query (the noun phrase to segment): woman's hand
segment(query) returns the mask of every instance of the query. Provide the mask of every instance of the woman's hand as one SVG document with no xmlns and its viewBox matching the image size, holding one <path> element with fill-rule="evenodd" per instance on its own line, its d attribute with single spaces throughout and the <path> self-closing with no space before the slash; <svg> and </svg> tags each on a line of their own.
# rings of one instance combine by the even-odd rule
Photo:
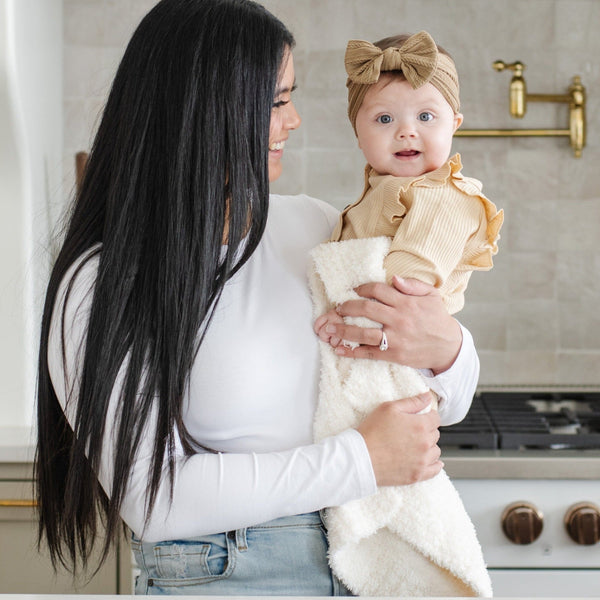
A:
<svg viewBox="0 0 600 600">
<path fill-rule="evenodd" d="M 359 286 L 355 291 L 363 298 L 345 302 L 337 307 L 336 311 L 339 316 L 363 316 L 382 324 L 387 337 L 388 349 L 384 351 L 379 349 L 383 332 L 377 328 L 364 328 L 346 324 L 340 319 L 335 319 L 330 312 L 315 321 L 315 330 L 320 338 L 334 346 L 337 354 L 350 357 L 385 360 L 417 368 L 429 368 L 436 374 L 443 372 L 452 366 L 460 350 L 462 339 L 462 334 L 459 324 L 447 311 L 437 289 L 417 280 L 394 277 L 393 286 L 382 283 L 370 283 Z M 339 343 L 342 339 L 361 344 L 353 350 Z"/>
<path fill-rule="evenodd" d="M 440 421 L 437 411 L 433 410 L 423 414 L 417 414 L 431 404 L 434 395 L 428 392 L 415 397 L 384 403 L 373 410 L 357 428 L 365 440 L 370 456 L 378 486 L 405 485 L 428 479 L 435 476 L 441 471 L 443 464 L 440 460 L 440 449 L 437 445 L 439 438 L 438 428 Z"/>
</svg>

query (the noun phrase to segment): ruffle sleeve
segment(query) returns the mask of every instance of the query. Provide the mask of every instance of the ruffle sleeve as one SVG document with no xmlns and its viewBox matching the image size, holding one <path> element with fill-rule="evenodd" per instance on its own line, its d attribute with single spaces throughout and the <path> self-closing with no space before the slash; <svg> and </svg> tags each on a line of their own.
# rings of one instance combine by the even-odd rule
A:
<svg viewBox="0 0 600 600">
<path fill-rule="evenodd" d="M 492 258 L 498 251 L 499 232 L 503 223 L 504 215 L 503 210 L 498 211 L 494 203 L 482 193 L 482 185 L 479 180 L 463 176 L 461 172 L 462 167 L 460 155 L 456 154 L 448 161 L 449 171 L 448 182 L 463 193 L 480 201 L 484 209 L 483 214 L 485 229 L 485 236 L 481 244 L 465 256 L 465 267 L 479 270 L 492 268 L 493 264 Z"/>
<path fill-rule="evenodd" d="M 463 195 L 478 201 L 482 207 L 480 225 L 478 229 L 478 233 L 467 246 L 463 259 L 457 267 L 461 271 L 476 270 L 486 270 L 494 267 L 492 258 L 498 251 L 499 232 L 503 223 L 503 211 L 496 208 L 495 204 L 482 193 L 482 185 L 479 180 L 461 175 L 462 165 L 460 154 L 457 153 L 438 169 L 420 176 L 411 178 L 395 178 L 396 195 L 410 198 L 410 188 L 425 188 L 431 189 L 446 186 L 453 187 Z M 387 185 L 391 185 L 386 178 L 381 178 Z M 407 209 L 411 209 L 410 204 Z"/>
</svg>

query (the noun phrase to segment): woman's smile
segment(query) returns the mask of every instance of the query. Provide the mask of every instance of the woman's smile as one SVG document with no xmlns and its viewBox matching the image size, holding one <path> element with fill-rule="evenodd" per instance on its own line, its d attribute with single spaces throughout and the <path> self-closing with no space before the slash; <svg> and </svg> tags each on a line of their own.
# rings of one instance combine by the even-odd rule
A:
<svg viewBox="0 0 600 600">
<path fill-rule="evenodd" d="M 293 57 L 289 50 L 285 59 L 285 67 L 281 75 L 275 94 L 271 118 L 269 138 L 269 181 L 273 182 L 281 176 L 282 168 L 281 160 L 289 131 L 296 129 L 300 124 L 301 120 L 294 106 L 291 96 L 292 92 L 295 88 L 295 77 Z"/>
</svg>

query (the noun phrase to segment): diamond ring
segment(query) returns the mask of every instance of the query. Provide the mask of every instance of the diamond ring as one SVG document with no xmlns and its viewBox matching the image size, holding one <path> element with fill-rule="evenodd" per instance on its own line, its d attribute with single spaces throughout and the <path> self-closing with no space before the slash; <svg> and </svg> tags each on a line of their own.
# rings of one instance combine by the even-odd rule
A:
<svg viewBox="0 0 600 600">
<path fill-rule="evenodd" d="M 388 342 L 386 333 L 385 333 L 382 328 L 382 338 L 379 346 L 379 350 L 382 351 L 386 351 L 388 348 Z"/>
</svg>

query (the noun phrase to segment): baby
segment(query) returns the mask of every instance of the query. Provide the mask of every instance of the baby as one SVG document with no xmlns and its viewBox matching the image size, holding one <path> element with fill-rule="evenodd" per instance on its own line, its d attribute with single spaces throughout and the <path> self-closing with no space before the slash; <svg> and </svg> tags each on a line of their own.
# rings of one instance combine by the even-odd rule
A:
<svg viewBox="0 0 600 600">
<path fill-rule="evenodd" d="M 450 314 L 459 311 L 464 305 L 464 291 L 473 270 L 489 270 L 493 266 L 492 257 L 497 251 L 498 235 L 504 216 L 483 194 L 480 181 L 462 176 L 460 155 L 450 157 L 453 135 L 464 120 L 460 110 L 458 76 L 452 58 L 424 31 L 412 36 L 404 35 L 387 38 L 373 44 L 353 39 L 347 45 L 345 64 L 348 75 L 348 115 L 367 163 L 365 171 L 365 188 L 359 200 L 344 210 L 330 241 L 383 236 L 391 238 L 391 246 L 384 262 L 388 284 L 397 275 L 404 278 L 415 278 L 438 287 Z M 341 319 L 332 311 L 316 323 L 322 340 L 327 324 Z M 383 332 L 381 350 L 386 350 L 387 340 Z"/>
<path fill-rule="evenodd" d="M 394 276 L 419 279 L 438 288 L 449 311 L 455 313 L 464 305 L 464 291 L 473 270 L 490 270 L 503 215 L 482 193 L 480 181 L 462 176 L 458 153 L 449 159 L 454 131 L 461 125 L 458 78 L 453 60 L 424 31 L 415 35 L 388 38 L 374 44 L 356 40 L 348 42 L 345 61 L 348 78 L 348 114 L 367 163 L 364 190 L 359 200 L 344 211 L 330 241 L 313 249 L 309 275 L 317 319 L 315 325 L 321 344 L 322 372 L 314 429 L 317 440 L 354 426 L 379 403 L 423 393 L 429 386 L 419 371 L 387 361 L 354 360 L 341 351 L 333 329 L 342 318 L 331 308 L 356 295 L 354 288 L 362 282 L 392 280 Z M 434 478 L 407 486 L 380 487 L 375 494 L 325 511 L 329 550 L 329 560 L 335 574 L 357 596 L 491 596 L 491 585 L 475 530 L 454 487 L 443 470 Z M 383 329 L 379 351 L 384 352 L 389 346 Z M 373 327 L 378 324 L 356 323 Z"/>
</svg>

